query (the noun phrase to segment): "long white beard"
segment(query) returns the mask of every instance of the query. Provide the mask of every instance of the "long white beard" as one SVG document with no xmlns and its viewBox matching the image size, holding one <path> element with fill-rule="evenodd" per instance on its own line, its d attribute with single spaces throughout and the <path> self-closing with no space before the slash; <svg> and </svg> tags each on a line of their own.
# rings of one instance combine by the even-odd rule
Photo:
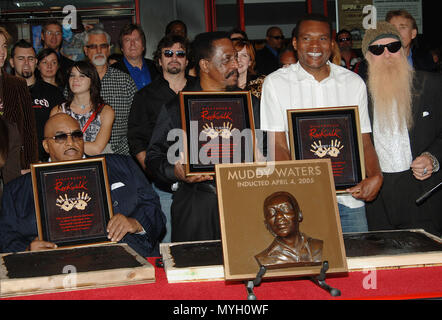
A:
<svg viewBox="0 0 442 320">
<path fill-rule="evenodd" d="M 368 53 L 366 57 L 369 63 L 368 74 L 368 86 L 370 94 L 374 104 L 374 109 L 376 113 L 380 126 L 391 129 L 393 116 L 393 111 L 392 109 L 396 101 L 397 109 L 397 118 L 402 119 L 399 123 L 400 128 L 405 123 L 408 130 L 413 126 L 412 111 L 412 82 L 414 72 L 403 53 L 398 57 L 391 57 L 388 59 L 375 59 Z"/>
</svg>

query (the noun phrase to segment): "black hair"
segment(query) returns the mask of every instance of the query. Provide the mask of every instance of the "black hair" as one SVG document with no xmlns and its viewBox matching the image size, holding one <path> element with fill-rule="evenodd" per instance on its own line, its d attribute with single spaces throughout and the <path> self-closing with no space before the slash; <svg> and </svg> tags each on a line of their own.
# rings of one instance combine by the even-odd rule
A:
<svg viewBox="0 0 442 320">
<path fill-rule="evenodd" d="M 92 105 L 92 109 L 93 111 L 97 110 L 98 106 L 102 105 L 104 102 L 100 94 L 101 88 L 101 82 L 97 71 L 95 67 L 91 62 L 87 61 L 76 61 L 68 70 L 68 78 L 75 67 L 79 70 L 79 72 L 87 77 L 91 80 L 90 87 L 90 98 Z M 72 102 L 74 98 L 74 94 L 71 89 L 68 83 L 67 88 L 68 93 L 67 95 L 66 108 L 69 109 Z"/>
<path fill-rule="evenodd" d="M 349 34 L 351 40 L 352 38 L 351 32 L 346 29 L 341 29 L 336 35 L 336 40 L 337 42 L 339 38 L 338 37 L 343 34 Z"/>
<path fill-rule="evenodd" d="M 176 24 L 181 24 L 184 28 L 185 35 L 187 36 L 187 27 L 185 23 L 183 21 L 179 20 L 174 20 L 170 22 L 169 22 L 166 27 L 165 30 L 165 34 L 166 36 L 170 34 L 172 30 L 172 27 Z"/>
<path fill-rule="evenodd" d="M 228 33 L 223 31 L 216 31 L 214 32 L 209 32 L 201 33 L 197 35 L 192 43 L 191 48 L 191 56 L 193 60 L 193 65 L 194 63 L 196 73 L 199 74 L 200 69 L 199 64 L 200 59 L 208 59 L 212 57 L 214 53 L 213 50 L 213 42 L 217 40 L 224 39 L 224 38 L 229 39 Z"/>
<path fill-rule="evenodd" d="M 157 49 L 156 49 L 153 54 L 153 59 L 158 70 L 161 70 L 161 66 L 159 65 L 159 61 L 161 57 L 162 53 L 162 50 L 165 48 L 172 47 L 175 43 L 179 43 L 186 53 L 186 54 L 189 53 L 189 43 L 187 39 L 181 36 L 177 35 L 170 34 L 165 36 L 158 42 Z"/>
<path fill-rule="evenodd" d="M 332 35 L 332 26 L 330 21 L 329 18 L 322 14 L 316 13 L 311 13 L 313 14 L 308 14 L 304 16 L 299 19 L 294 30 L 293 31 L 293 37 L 298 38 L 299 34 L 299 30 L 302 23 L 303 22 L 307 21 L 311 21 L 324 22 L 328 24 L 330 38 Z"/>
<path fill-rule="evenodd" d="M 17 41 L 13 46 L 11 50 L 11 58 L 13 58 L 14 57 L 16 48 L 32 48 L 35 55 L 35 50 L 30 42 L 27 41 L 23 39 Z"/>
</svg>

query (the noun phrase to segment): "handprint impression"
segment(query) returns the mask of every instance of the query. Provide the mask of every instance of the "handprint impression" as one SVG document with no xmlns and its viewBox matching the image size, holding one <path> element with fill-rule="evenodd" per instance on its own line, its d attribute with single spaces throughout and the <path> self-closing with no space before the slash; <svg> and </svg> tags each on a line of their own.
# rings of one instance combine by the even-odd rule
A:
<svg viewBox="0 0 442 320">
<path fill-rule="evenodd" d="M 79 210 L 84 210 L 87 206 L 88 203 L 91 199 L 87 193 L 82 192 L 80 196 L 80 193 L 78 193 L 78 196 L 77 201 L 75 201 L 75 208 Z"/>
<path fill-rule="evenodd" d="M 319 140 L 317 145 L 316 141 L 311 144 L 311 147 L 314 148 L 309 150 L 312 152 L 316 155 L 321 158 L 328 154 L 329 149 L 330 151 L 330 147 L 328 148 L 327 148 L 324 146 L 322 146 L 321 140 Z"/>
<path fill-rule="evenodd" d="M 60 194 L 59 198 L 57 198 L 56 203 L 56 205 L 66 212 L 72 210 L 72 209 L 74 206 L 76 201 L 69 200 L 66 193 L 64 200 L 63 198 Z"/>
<path fill-rule="evenodd" d="M 210 127 L 207 123 L 203 125 L 204 130 L 202 132 L 207 136 L 213 139 L 219 136 L 224 139 L 228 139 L 232 136 L 232 132 L 237 129 L 233 128 L 232 130 L 233 124 L 229 122 L 224 122 L 222 127 L 220 129 L 216 129 L 213 127 L 213 123 L 210 124 Z"/>
<path fill-rule="evenodd" d="M 233 125 L 233 124 L 228 122 L 226 123 L 224 122 L 222 128 L 218 130 L 219 134 L 220 137 L 224 139 L 228 139 L 232 136 L 232 132 L 238 129 L 232 129 Z"/>
<path fill-rule="evenodd" d="M 341 142 L 337 139 L 331 141 L 331 146 L 329 149 L 328 154 L 332 157 L 336 157 L 339 155 L 340 151 L 344 146 L 342 145 L 341 147 Z"/>
</svg>

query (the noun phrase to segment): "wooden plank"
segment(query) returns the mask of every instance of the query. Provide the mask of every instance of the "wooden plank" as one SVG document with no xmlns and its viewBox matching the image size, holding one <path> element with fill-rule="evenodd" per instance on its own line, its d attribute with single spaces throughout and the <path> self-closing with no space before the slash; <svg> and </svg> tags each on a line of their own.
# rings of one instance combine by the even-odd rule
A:
<svg viewBox="0 0 442 320">
<path fill-rule="evenodd" d="M 104 268 L 100 270 L 75 272 L 75 265 L 67 265 L 57 274 L 52 274 L 44 276 L 36 276 L 30 272 L 30 276 L 9 277 L 18 270 L 10 270 L 5 263 L 5 259 L 12 254 L 5 254 L 1 255 L 0 274 L 0 297 L 7 297 L 19 295 L 26 295 L 87 289 L 115 286 L 155 282 L 155 271 L 153 266 L 145 259 L 139 255 L 126 244 L 112 244 L 104 246 L 95 246 L 99 247 L 117 246 L 122 248 L 128 254 L 134 258 L 139 266 L 108 269 Z M 81 250 L 85 253 L 84 260 L 91 264 L 92 269 L 97 267 L 92 264 L 94 264 L 94 256 L 88 255 L 85 247 L 79 248 L 63 249 L 63 251 L 59 251 L 59 257 L 62 261 L 70 250 Z M 41 251 L 41 254 L 36 254 L 31 257 L 29 252 L 16 253 L 15 257 L 21 258 L 25 255 L 31 263 L 27 266 L 30 271 L 33 267 L 32 261 L 39 262 L 36 260 L 45 255 L 43 253 L 49 251 Z M 118 257 L 112 257 L 112 259 L 118 259 Z M 57 253 L 56 250 L 50 253 Z"/>
<path fill-rule="evenodd" d="M 170 246 L 182 244 L 207 243 L 213 242 L 217 242 L 216 240 L 214 241 L 200 241 L 188 242 L 166 243 L 160 243 L 160 252 L 163 260 L 164 268 L 166 273 L 167 279 L 169 283 L 189 282 L 202 281 L 215 281 L 224 280 L 224 269 L 223 265 L 203 266 L 199 266 L 180 268 L 176 268 L 174 260 L 170 252 Z"/>
</svg>

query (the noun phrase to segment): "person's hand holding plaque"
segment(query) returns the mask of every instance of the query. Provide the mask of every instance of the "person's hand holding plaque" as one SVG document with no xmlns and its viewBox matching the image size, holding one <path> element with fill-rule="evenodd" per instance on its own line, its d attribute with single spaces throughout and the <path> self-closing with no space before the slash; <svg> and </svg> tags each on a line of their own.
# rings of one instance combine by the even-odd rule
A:
<svg viewBox="0 0 442 320">
<path fill-rule="evenodd" d="M 58 246 L 54 243 L 41 240 L 40 240 L 37 238 L 35 238 L 30 244 L 28 248 L 28 251 L 37 251 L 51 249 L 56 249 L 57 247 Z"/>
<path fill-rule="evenodd" d="M 136 219 L 128 217 L 122 214 L 118 213 L 113 216 L 109 222 L 107 227 L 108 237 L 111 241 L 116 242 L 120 241 L 128 233 L 138 233 L 144 231 L 141 225 Z"/>
<path fill-rule="evenodd" d="M 174 173 L 177 179 L 184 182 L 189 183 L 196 183 L 211 180 L 213 180 L 213 177 L 209 175 L 196 175 L 186 176 L 185 170 L 185 166 L 183 164 L 184 160 L 184 156 L 181 152 L 180 155 L 181 160 L 177 161 L 175 164 L 174 169 Z"/>
</svg>

